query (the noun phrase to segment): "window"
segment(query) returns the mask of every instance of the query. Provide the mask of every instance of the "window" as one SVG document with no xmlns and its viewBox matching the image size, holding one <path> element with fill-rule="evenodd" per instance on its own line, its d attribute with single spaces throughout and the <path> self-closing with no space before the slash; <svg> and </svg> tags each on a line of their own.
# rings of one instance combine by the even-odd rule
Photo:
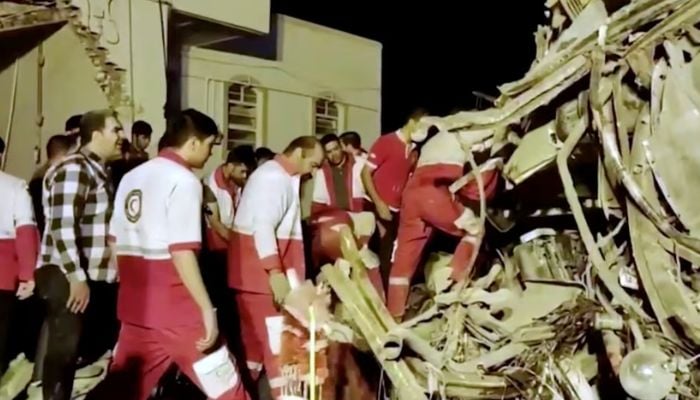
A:
<svg viewBox="0 0 700 400">
<path fill-rule="evenodd" d="M 338 134 L 341 129 L 340 125 L 341 121 L 339 109 L 339 105 L 334 100 L 332 96 L 327 96 L 323 98 L 319 98 L 315 100 L 314 119 L 314 131 L 316 135 L 321 136 L 331 133 Z"/>
<path fill-rule="evenodd" d="M 235 146 L 244 144 L 254 146 L 258 145 L 261 129 L 262 116 L 260 112 L 261 94 L 259 89 L 255 88 L 252 84 L 245 82 L 233 82 L 228 86 L 227 107 L 227 131 L 224 149 L 227 152 L 233 149 Z"/>
</svg>

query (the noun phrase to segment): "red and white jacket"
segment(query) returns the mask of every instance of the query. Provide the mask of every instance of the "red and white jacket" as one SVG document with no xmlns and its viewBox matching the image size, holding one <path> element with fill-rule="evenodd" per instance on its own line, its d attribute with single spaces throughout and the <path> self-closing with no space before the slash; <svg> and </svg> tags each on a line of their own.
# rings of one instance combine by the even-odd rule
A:
<svg viewBox="0 0 700 400">
<path fill-rule="evenodd" d="M 265 294 L 271 294 L 268 282 L 268 271 L 279 270 L 287 274 L 293 288 L 305 278 L 305 263 L 301 219 L 300 194 L 300 176 L 293 165 L 283 156 L 278 155 L 275 159 L 263 164 L 255 170 L 246 183 L 234 220 L 234 228 L 229 242 L 228 265 L 228 286 L 242 292 Z"/>
<path fill-rule="evenodd" d="M 14 291 L 18 281 L 33 281 L 33 274 L 37 261 L 39 249 L 39 235 L 34 216 L 32 201 L 27 189 L 26 182 L 0 171 L 0 290 Z"/>
<path fill-rule="evenodd" d="M 222 167 L 219 167 L 207 177 L 204 184 L 211 190 L 216 198 L 220 222 L 228 229 L 232 231 L 235 212 L 241 195 L 241 189 L 231 182 L 227 182 L 223 174 Z M 228 242 L 215 231 L 207 221 L 207 227 L 206 232 L 208 249 L 214 251 L 224 251 L 228 249 Z"/>
<path fill-rule="evenodd" d="M 366 195 L 361 178 L 361 173 L 366 161 L 362 159 L 349 156 L 347 156 L 345 162 L 342 167 L 345 173 L 345 184 L 349 199 L 348 198 L 349 211 L 354 212 L 359 212 L 363 211 L 366 200 Z M 334 188 L 332 167 L 327 162 L 314 174 L 314 183 L 311 214 L 327 211 L 329 209 L 337 208 L 337 203 L 336 194 Z"/>
<path fill-rule="evenodd" d="M 439 186 L 449 186 L 463 176 L 463 169 L 468 160 L 467 153 L 463 150 L 457 135 L 447 132 L 439 132 L 428 141 L 423 147 L 417 163 L 417 166 L 411 178 L 412 184 L 427 184 Z M 485 195 L 489 200 L 495 193 L 498 182 L 499 174 L 498 166 L 500 158 L 493 158 L 478 166 L 483 181 Z M 462 187 L 456 194 L 470 200 L 479 200 L 478 186 L 473 171 Z"/>
<path fill-rule="evenodd" d="M 201 234 L 202 187 L 200 181 L 194 174 L 184 160 L 172 151 L 165 149 L 155 158 L 143 164 L 126 174 L 120 183 L 115 199 L 114 213 L 110 225 L 110 239 L 115 245 L 120 282 L 117 309 L 119 318 L 123 322 L 153 328 L 162 328 L 201 324 L 201 312 L 180 277 L 171 258 L 174 251 L 198 251 L 201 246 Z"/>
</svg>

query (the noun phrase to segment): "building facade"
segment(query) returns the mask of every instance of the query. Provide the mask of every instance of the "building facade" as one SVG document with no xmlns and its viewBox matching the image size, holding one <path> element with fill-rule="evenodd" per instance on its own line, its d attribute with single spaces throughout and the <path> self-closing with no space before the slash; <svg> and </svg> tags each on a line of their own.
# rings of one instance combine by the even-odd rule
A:
<svg viewBox="0 0 700 400">
<path fill-rule="evenodd" d="M 204 172 L 223 160 L 227 149 L 236 144 L 247 143 L 279 150 L 293 137 L 304 134 L 357 130 L 368 143 L 378 136 L 380 127 L 381 47 L 379 43 L 285 16 L 270 15 L 270 0 L 129 0 L 119 1 L 97 0 L 58 1 L 55 6 L 21 4 L 0 1 L 0 40 L 11 45 L 0 57 L 0 135 L 9 143 L 3 170 L 27 179 L 45 157 L 43 150 L 49 137 L 63 131 L 64 121 L 70 116 L 90 109 L 111 107 L 117 110 L 128 134 L 131 122 L 141 119 L 148 121 L 154 128 L 151 154 L 166 126 L 165 111 L 182 107 L 194 107 L 215 117 L 225 137 Z"/>
</svg>

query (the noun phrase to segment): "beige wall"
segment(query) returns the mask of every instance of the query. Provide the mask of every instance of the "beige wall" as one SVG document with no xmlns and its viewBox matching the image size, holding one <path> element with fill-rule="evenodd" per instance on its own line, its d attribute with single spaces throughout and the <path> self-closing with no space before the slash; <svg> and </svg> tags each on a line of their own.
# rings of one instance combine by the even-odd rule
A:
<svg viewBox="0 0 700 400">
<path fill-rule="evenodd" d="M 380 130 L 381 45 L 376 42 L 288 17 L 279 16 L 279 62 L 191 47 L 185 54 L 183 73 L 183 106 L 196 108 L 211 115 L 223 130 L 225 121 L 225 91 L 228 82 L 240 76 L 251 77 L 263 90 L 265 102 L 264 112 L 265 124 L 263 144 L 278 152 L 294 137 L 311 133 L 313 126 L 312 99 L 322 93 L 333 92 L 345 111 L 344 130 L 356 130 L 362 135 L 363 141 L 368 146 L 378 137 Z M 205 170 L 210 170 L 222 161 L 224 150 L 218 147 Z"/>
<path fill-rule="evenodd" d="M 359 131 L 368 146 L 378 135 L 380 125 L 381 45 L 375 42 L 288 17 L 279 17 L 279 62 L 195 48 L 190 49 L 185 56 L 183 105 L 197 108 L 212 115 L 223 128 L 226 83 L 238 76 L 249 76 L 259 82 L 264 94 L 264 138 L 262 143 L 278 152 L 295 136 L 312 133 L 312 99 L 322 93 L 334 92 L 345 113 L 343 129 Z M 46 62 L 43 72 L 43 99 L 40 106 L 45 120 L 42 128 L 37 125 L 37 48 L 21 58 L 12 131 L 6 164 L 6 171 L 28 179 L 35 168 L 34 148 L 42 149 L 50 136 L 63 130 L 65 119 L 74 114 L 107 106 L 107 99 L 95 82 L 96 69 L 92 66 L 82 43 L 67 25 L 43 43 Z M 154 154 L 157 141 L 165 128 L 163 109 L 166 93 L 160 15 L 157 2 L 149 0 L 114 1 L 111 10 L 107 8 L 107 0 L 92 0 L 88 13 L 86 0 L 73 0 L 83 11 L 83 22 L 89 25 L 91 30 L 101 33 L 100 44 L 109 50 L 108 59 L 127 70 L 125 88 L 126 93 L 133 91 L 133 107 L 128 105 L 119 109 L 121 119 L 128 133 L 132 120 L 144 119 L 153 125 L 154 135 L 150 151 Z M 5 136 L 15 69 L 11 66 L 0 72 L 0 135 Z M 205 170 L 209 171 L 222 160 L 223 151 L 219 148 Z"/>
<path fill-rule="evenodd" d="M 167 30 L 167 18 L 169 7 L 167 0 L 162 2 L 162 9 L 163 20 L 161 25 L 159 6 L 157 1 L 149 0 L 126 0 L 112 1 L 109 9 L 109 0 L 72 0 L 72 4 L 81 8 L 81 20 L 90 30 L 101 34 L 99 41 L 100 45 L 108 49 L 108 59 L 126 70 L 124 89 L 125 93 L 130 94 L 133 104 L 127 103 L 118 109 L 127 134 L 130 135 L 130 126 L 133 121 L 142 119 L 150 123 L 154 130 L 154 138 L 149 149 L 151 153 L 155 153 L 157 141 L 165 129 L 165 122 L 163 110 L 166 95 L 165 64 L 161 29 Z"/>
<path fill-rule="evenodd" d="M 172 0 L 173 5 L 178 11 L 214 21 L 219 23 L 246 29 L 262 33 L 269 33 L 270 4 L 270 0 Z"/>
<path fill-rule="evenodd" d="M 43 69 L 42 100 L 39 104 L 38 54 L 40 49 L 36 48 L 16 61 L 19 66 L 19 72 L 17 76 L 16 97 L 5 167 L 6 172 L 29 180 L 36 167 L 35 158 L 35 149 L 41 149 L 41 161 L 45 161 L 44 146 L 52 135 L 63 131 L 65 120 L 70 116 L 88 109 L 103 108 L 107 106 L 106 98 L 94 80 L 95 71 L 80 42 L 69 27 L 64 27 L 44 42 L 43 49 L 45 63 Z M 15 64 L 0 72 L 0 130 L 4 139 L 6 136 L 12 98 Z M 43 115 L 43 127 L 37 123 Z"/>
<path fill-rule="evenodd" d="M 167 17 L 170 4 L 176 9 L 191 15 L 244 29 L 259 32 L 269 32 L 269 0 L 185 0 L 163 1 L 161 14 L 158 2 L 154 0 L 126 0 L 112 1 L 110 9 L 108 0 L 72 0 L 72 4 L 80 7 L 82 11 L 82 21 L 90 30 L 101 33 L 100 44 L 109 50 L 109 59 L 126 70 L 125 92 L 130 93 L 133 103 L 119 109 L 126 133 L 130 135 L 130 126 L 133 121 L 142 119 L 150 123 L 155 131 L 149 150 L 151 154 L 155 154 L 158 140 L 165 129 L 164 108 L 167 90 L 162 34 L 162 29 L 167 30 Z M 163 21 L 159 20 L 162 13 Z"/>
</svg>

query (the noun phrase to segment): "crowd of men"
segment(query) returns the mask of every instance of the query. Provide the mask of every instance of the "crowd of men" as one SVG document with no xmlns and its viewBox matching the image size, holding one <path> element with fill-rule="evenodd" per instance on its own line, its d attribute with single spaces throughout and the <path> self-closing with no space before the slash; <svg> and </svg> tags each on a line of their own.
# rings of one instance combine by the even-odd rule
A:
<svg viewBox="0 0 700 400">
<path fill-rule="evenodd" d="M 11 356 L 22 350 L 36 363 L 34 380 L 41 383 L 44 400 L 70 399 L 76 368 L 95 360 L 106 350 L 115 350 L 106 379 L 91 394 L 96 399 L 147 399 L 173 364 L 211 399 L 254 399 L 252 384 L 264 370 L 274 397 L 278 399 L 285 384 L 277 357 L 273 326 L 288 293 L 306 279 L 314 279 L 319 266 L 340 257 L 339 225 L 350 227 L 373 283 L 397 320 L 403 316 L 409 286 L 425 245 L 435 229 L 459 238 L 453 280 L 459 281 L 469 274 L 482 234 L 474 224 L 474 209 L 447 188 L 463 175 L 466 160 L 445 160 L 420 152 L 429 130 L 421 112 L 415 113 L 401 129 L 381 136 L 367 153 L 357 132 L 297 137 L 279 155 L 266 148 L 237 147 L 230 151 L 224 162 L 201 180 L 193 171 L 204 167 L 220 137 L 216 123 L 205 114 L 189 108 L 170 121 L 158 144 L 158 155 L 150 160 L 147 152 L 153 129 L 140 120 L 131 125 L 132 141 L 127 141 L 116 115 L 108 110 L 91 111 L 68 120 L 65 133 L 51 137 L 46 146 L 47 160 L 28 184 L 0 171 L 0 322 L 0 376 Z M 302 222 L 302 184 L 313 184 L 310 218 Z M 24 308 L 37 321 L 20 328 L 10 323 L 12 311 Z M 497 173 L 483 172 L 488 196 L 494 192 Z M 464 187 L 465 198 L 479 202 L 474 180 Z M 23 342 L 9 351 L 13 330 L 22 330 Z M 442 132 L 426 142 L 439 144 Z"/>
</svg>

